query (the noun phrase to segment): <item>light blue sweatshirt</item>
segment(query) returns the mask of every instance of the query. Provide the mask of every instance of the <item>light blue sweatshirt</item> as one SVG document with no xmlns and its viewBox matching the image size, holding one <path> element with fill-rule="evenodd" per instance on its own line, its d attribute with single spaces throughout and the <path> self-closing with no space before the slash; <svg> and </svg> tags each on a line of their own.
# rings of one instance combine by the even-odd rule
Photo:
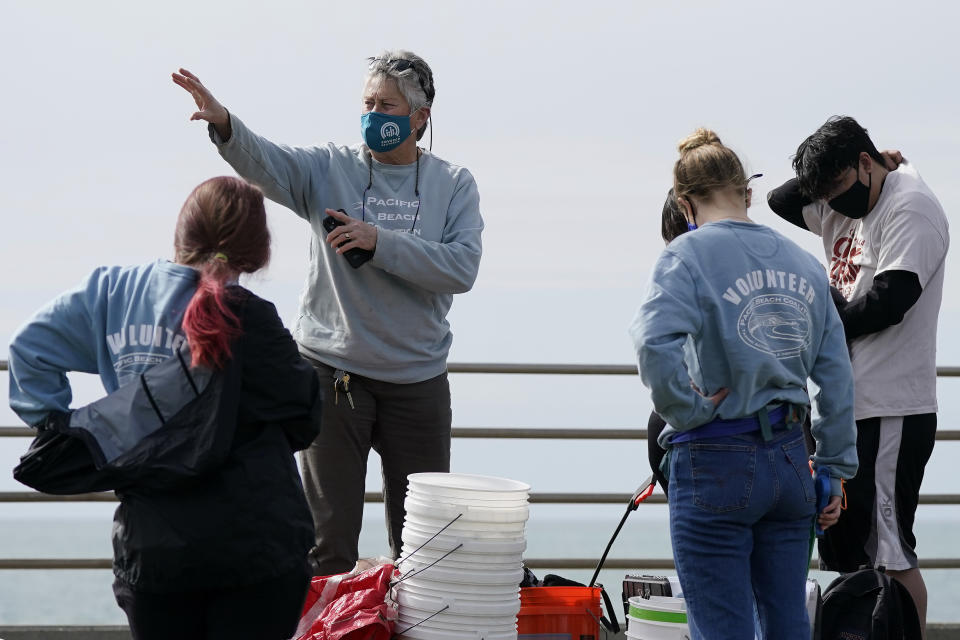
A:
<svg viewBox="0 0 960 640">
<path fill-rule="evenodd" d="M 102 267 L 97 269 L 78 287 L 61 295 L 40 310 L 16 332 L 9 347 L 9 399 L 11 408 L 29 425 L 35 425 L 50 411 L 67 411 L 72 399 L 72 392 L 65 371 L 99 374 L 105 390 L 111 393 L 140 373 L 171 356 L 185 338 L 181 328 L 183 314 L 196 288 L 198 274 L 194 269 L 164 260 L 159 261 L 132 267 Z"/>
<path fill-rule="evenodd" d="M 841 322 L 831 298 L 826 273 L 814 257 L 772 229 L 752 223 L 726 220 L 707 224 L 674 240 L 656 262 L 646 297 L 629 329 L 637 351 L 642 380 L 651 390 L 655 409 L 668 424 L 659 441 L 668 448 L 671 433 L 693 429 L 716 418 L 732 419 L 755 415 L 759 410 L 781 403 L 806 404 L 808 376 L 821 388 L 815 399 L 819 415 L 811 429 L 818 446 L 813 458 L 815 466 L 830 465 L 833 478 L 851 478 L 857 469 L 852 372 Z M 707 397 L 726 387 L 730 393 L 716 408 Z"/>
<path fill-rule="evenodd" d="M 300 312 L 293 333 L 303 353 L 328 365 L 389 383 L 414 383 L 443 374 L 453 335 L 446 319 L 454 294 L 468 291 L 476 280 L 481 254 L 481 232 L 483 227 L 476 184 L 470 172 L 424 151 L 419 161 L 419 199 L 416 193 L 417 165 L 388 165 L 373 160 L 372 185 L 361 203 L 370 180 L 369 154 L 363 144 L 348 147 L 331 144 L 301 148 L 275 144 L 251 132 L 237 116 L 231 114 L 232 137 L 225 143 L 213 132 L 212 136 L 223 158 L 245 179 L 261 188 L 267 197 L 293 211 L 312 225 L 309 270 L 300 300 Z M 327 234 L 322 225 L 326 208 L 340 209 L 379 227 L 375 257 L 355 270 L 324 241 Z"/>
</svg>

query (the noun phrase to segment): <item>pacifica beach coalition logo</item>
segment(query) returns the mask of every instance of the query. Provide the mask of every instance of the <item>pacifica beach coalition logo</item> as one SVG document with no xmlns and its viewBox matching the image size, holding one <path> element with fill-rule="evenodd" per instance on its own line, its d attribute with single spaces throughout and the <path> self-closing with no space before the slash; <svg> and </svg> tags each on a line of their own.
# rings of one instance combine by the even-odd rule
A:
<svg viewBox="0 0 960 640">
<path fill-rule="evenodd" d="M 745 344 L 757 350 L 771 355 L 778 359 L 783 359 L 797 356 L 810 346 L 811 340 L 811 315 L 808 307 L 817 297 L 811 282 L 804 277 L 795 273 L 771 269 L 755 269 L 747 272 L 734 280 L 733 285 L 722 294 L 723 299 L 734 305 L 744 305 L 737 322 L 738 335 Z M 774 292 L 778 289 L 797 294 L 800 298 Z"/>
<path fill-rule="evenodd" d="M 392 144 L 399 141 L 400 133 L 399 125 L 393 122 L 387 122 L 381 126 L 380 134 L 384 144 Z"/>
<path fill-rule="evenodd" d="M 759 295 L 749 301 L 739 316 L 738 331 L 741 340 L 751 347 L 780 359 L 797 356 L 809 347 L 811 336 L 811 320 L 808 307 L 796 298 L 780 294 Z"/>
</svg>

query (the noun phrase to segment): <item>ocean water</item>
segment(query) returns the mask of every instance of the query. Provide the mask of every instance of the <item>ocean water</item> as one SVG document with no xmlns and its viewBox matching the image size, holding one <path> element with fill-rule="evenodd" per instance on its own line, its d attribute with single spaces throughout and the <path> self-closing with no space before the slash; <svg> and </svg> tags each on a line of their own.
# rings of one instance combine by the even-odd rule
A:
<svg viewBox="0 0 960 640">
<path fill-rule="evenodd" d="M 125 624 L 125 618 L 115 603 L 111 591 L 112 575 L 109 570 L 39 571 L 0 571 L 0 625 L 35 624 Z M 89 505 L 87 510 L 99 511 L 94 517 L 44 518 L 24 518 L 6 511 L 0 517 L 0 557 L 47 557 L 110 558 L 111 505 Z M 527 557 L 582 557 L 599 558 L 624 510 L 616 505 L 593 506 L 571 519 L 569 506 L 533 505 L 527 527 Z M 643 505 L 631 515 L 610 553 L 611 558 L 670 558 L 666 507 L 661 505 Z M 954 532 L 960 518 L 944 517 L 943 507 L 922 506 L 917 523 L 918 545 L 921 557 L 943 557 L 959 555 Z M 930 603 L 928 617 L 930 622 L 957 622 L 960 617 L 960 570 L 925 570 Z M 363 557 L 384 554 L 387 550 L 381 505 L 368 505 L 359 548 Z M 625 570 L 612 569 L 601 572 L 600 582 L 605 584 L 614 600 L 618 599 Z M 537 570 L 537 574 L 555 573 L 584 582 L 589 580 L 592 570 Z M 837 574 L 811 572 L 824 589 Z"/>
</svg>

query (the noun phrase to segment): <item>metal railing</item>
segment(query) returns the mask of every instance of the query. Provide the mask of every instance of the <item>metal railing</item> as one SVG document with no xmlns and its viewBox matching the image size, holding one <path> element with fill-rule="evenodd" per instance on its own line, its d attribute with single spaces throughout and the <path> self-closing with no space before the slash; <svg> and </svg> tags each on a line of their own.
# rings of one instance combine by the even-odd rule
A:
<svg viewBox="0 0 960 640">
<path fill-rule="evenodd" d="M 647 429 L 583 429 L 476 427 L 454 427 L 452 433 L 453 438 L 505 439 L 646 440 Z M 636 367 L 631 365 L 451 363 L 448 367 L 449 373 L 480 374 L 599 375 L 637 375 Z M 112 565 L 110 558 L 0 558 L 0 569 L 109 569 Z M 625 493 L 531 493 L 531 504 L 626 504 L 631 496 Z M 113 492 L 60 496 L 24 491 L 20 492 L 0 492 L 0 503 L 91 502 L 117 502 Z M 669 570 L 674 568 L 672 558 L 608 558 L 604 566 L 611 569 L 634 569 Z M 593 569 L 596 558 L 569 558 L 524 558 L 525 564 L 532 568 L 569 569 Z M 960 494 L 921 494 L 921 505 L 960 505 Z M 928 569 L 960 569 L 960 558 L 927 558 L 920 560 L 920 567 Z M 0 437 L 32 437 L 36 433 L 28 427 L 0 427 Z M 960 430 L 937 431 L 937 440 L 960 441 Z M 937 367 L 938 377 L 960 377 L 960 367 Z M 383 498 L 379 492 L 367 492 L 364 501 L 371 503 L 382 502 Z M 648 503 L 663 504 L 667 501 L 661 494 L 648 499 Z M 7 362 L 0 360 L 0 371 L 7 370 Z"/>
</svg>

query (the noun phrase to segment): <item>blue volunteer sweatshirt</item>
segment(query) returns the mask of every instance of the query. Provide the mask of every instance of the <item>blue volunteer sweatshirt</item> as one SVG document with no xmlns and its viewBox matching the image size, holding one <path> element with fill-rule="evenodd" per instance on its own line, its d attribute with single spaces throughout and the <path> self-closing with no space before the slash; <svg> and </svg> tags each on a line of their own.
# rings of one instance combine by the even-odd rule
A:
<svg viewBox="0 0 960 640">
<path fill-rule="evenodd" d="M 73 395 L 65 372 L 75 371 L 99 375 L 106 391 L 112 392 L 149 367 L 170 357 L 185 339 L 181 327 L 183 314 L 196 288 L 198 274 L 194 269 L 164 260 L 130 267 L 99 267 L 76 288 L 61 295 L 40 310 L 16 332 L 9 347 L 9 399 L 11 408 L 29 425 L 36 425 L 51 411 L 67 411 Z"/>
<path fill-rule="evenodd" d="M 857 468 L 852 372 L 841 322 L 831 299 L 825 271 L 813 256 L 767 226 L 724 219 L 676 238 L 657 260 L 645 298 L 630 327 L 643 383 L 651 389 L 654 407 L 668 424 L 659 441 L 668 448 L 672 433 L 693 429 L 713 420 L 743 418 L 780 403 L 807 404 L 807 377 L 820 387 L 815 399 L 818 414 L 811 427 L 818 447 L 813 458 L 815 466 L 829 465 L 834 479 L 834 494 L 838 493 L 839 479 L 852 477 Z M 707 397 L 726 387 L 730 394 L 716 407 Z"/>
</svg>

